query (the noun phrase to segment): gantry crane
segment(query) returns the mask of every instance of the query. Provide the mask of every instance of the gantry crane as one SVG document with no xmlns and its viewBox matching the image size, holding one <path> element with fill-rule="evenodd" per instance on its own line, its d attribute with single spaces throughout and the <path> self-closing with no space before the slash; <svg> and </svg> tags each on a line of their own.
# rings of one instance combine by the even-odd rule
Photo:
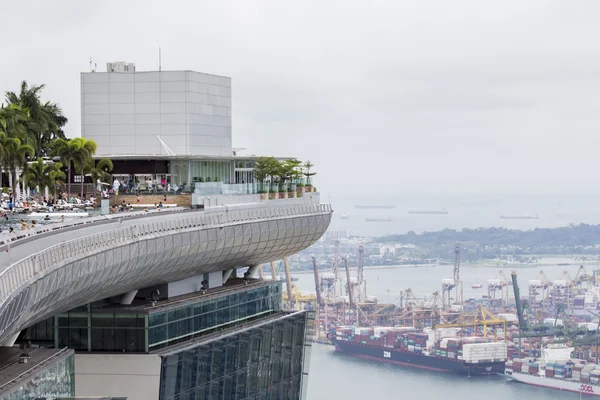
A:
<svg viewBox="0 0 600 400">
<path fill-rule="evenodd" d="M 452 289 L 456 289 L 455 303 L 462 304 L 462 296 L 459 290 L 460 278 L 460 243 L 457 242 L 454 249 L 454 261 L 453 278 L 449 279 L 442 279 L 442 293 L 443 303 L 449 307 L 452 305 L 451 296 Z"/>
<path fill-rule="evenodd" d="M 483 337 L 487 337 L 488 327 L 501 326 L 503 327 L 503 332 L 506 332 L 506 320 L 495 316 L 482 305 L 480 304 L 472 311 L 459 315 L 457 319 L 449 323 L 437 325 L 436 328 L 473 328 L 474 332 L 476 332 L 478 327 L 482 328 Z M 493 333 L 495 337 L 495 329 Z"/>
</svg>

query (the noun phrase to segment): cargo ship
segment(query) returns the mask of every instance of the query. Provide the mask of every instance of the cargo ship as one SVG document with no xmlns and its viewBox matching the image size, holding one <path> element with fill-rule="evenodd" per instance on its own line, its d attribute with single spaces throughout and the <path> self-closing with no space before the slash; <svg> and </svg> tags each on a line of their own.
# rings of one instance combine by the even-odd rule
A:
<svg viewBox="0 0 600 400">
<path fill-rule="evenodd" d="M 393 205 L 355 205 L 355 208 L 360 209 L 392 209 L 396 207 Z"/>
<path fill-rule="evenodd" d="M 408 213 L 411 214 L 430 215 L 447 215 L 448 211 L 444 209 L 440 209 L 442 210 L 409 210 Z"/>
<path fill-rule="evenodd" d="M 393 221 L 392 218 L 388 217 L 384 218 L 370 218 L 368 217 L 364 219 L 366 220 L 364 221 L 369 222 L 391 222 Z"/>
<path fill-rule="evenodd" d="M 585 360 L 572 359 L 570 355 L 574 348 L 561 345 L 548 345 L 543 350 L 542 359 L 530 358 L 515 358 L 511 361 L 506 361 L 505 373 L 508 378 L 514 381 L 531 385 L 593 396 L 600 397 L 600 366 L 592 364 L 588 365 Z"/>
<path fill-rule="evenodd" d="M 538 215 L 533 216 L 529 215 L 518 216 L 510 215 L 501 215 L 500 218 L 503 219 L 517 219 L 526 220 L 535 219 L 539 219 Z"/>
<path fill-rule="evenodd" d="M 442 372 L 447 372 L 470 376 L 503 373 L 507 356 L 507 346 L 505 342 L 495 342 L 489 339 L 478 337 L 456 337 L 456 329 L 438 329 L 427 332 L 423 331 L 418 331 L 413 327 L 375 327 L 371 328 L 337 327 L 330 339 L 335 346 L 336 350 L 354 356 L 375 361 L 386 362 L 416 368 Z"/>
</svg>

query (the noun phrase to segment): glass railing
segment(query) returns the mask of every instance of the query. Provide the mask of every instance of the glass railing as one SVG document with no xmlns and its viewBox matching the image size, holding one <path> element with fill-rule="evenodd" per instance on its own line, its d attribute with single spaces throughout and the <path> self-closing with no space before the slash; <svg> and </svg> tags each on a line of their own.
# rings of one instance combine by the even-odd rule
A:
<svg viewBox="0 0 600 400">
<path fill-rule="evenodd" d="M 314 191 L 312 187 L 301 184 L 293 183 L 249 183 L 227 184 L 220 182 L 196 182 L 194 185 L 194 193 L 198 195 L 208 196 L 209 195 L 239 195 L 262 194 L 271 194 L 288 193 L 287 197 L 300 197 L 302 192 Z"/>
</svg>

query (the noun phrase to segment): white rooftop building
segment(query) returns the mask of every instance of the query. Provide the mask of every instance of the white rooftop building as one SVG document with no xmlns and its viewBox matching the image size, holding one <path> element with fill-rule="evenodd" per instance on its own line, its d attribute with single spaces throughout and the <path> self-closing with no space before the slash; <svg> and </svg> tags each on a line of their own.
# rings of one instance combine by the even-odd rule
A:
<svg viewBox="0 0 600 400">
<path fill-rule="evenodd" d="M 231 78 L 192 71 L 154 71 L 144 72 L 136 71 L 134 64 L 121 62 L 107 63 L 107 72 L 95 72 L 81 73 L 82 136 L 95 141 L 98 146 L 97 157 L 111 157 L 185 156 L 231 157 L 233 153 L 232 147 Z"/>
</svg>

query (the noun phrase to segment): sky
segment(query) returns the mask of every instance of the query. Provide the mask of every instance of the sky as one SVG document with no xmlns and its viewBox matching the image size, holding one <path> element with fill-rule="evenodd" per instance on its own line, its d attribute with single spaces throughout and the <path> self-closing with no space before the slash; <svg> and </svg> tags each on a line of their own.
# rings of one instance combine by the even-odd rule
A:
<svg viewBox="0 0 600 400">
<path fill-rule="evenodd" d="M 314 162 L 318 189 L 333 196 L 400 196 L 410 193 L 424 196 L 493 194 L 588 193 L 600 195 L 597 182 L 600 140 L 600 54 L 598 50 L 600 2 L 594 0 L 558 1 L 375 0 L 365 1 L 342 0 L 136 1 L 0 1 L 4 34 L 0 80 L 0 91 L 17 90 L 22 79 L 32 84 L 47 84 L 42 99 L 59 103 L 69 120 L 66 131 L 71 138 L 80 134 L 80 73 L 89 71 L 90 56 L 101 72 L 108 61 L 134 62 L 138 71 L 158 69 L 158 47 L 162 49 L 162 70 L 194 70 L 233 77 L 233 146 L 247 148 L 247 154 L 291 156 Z"/>
</svg>

